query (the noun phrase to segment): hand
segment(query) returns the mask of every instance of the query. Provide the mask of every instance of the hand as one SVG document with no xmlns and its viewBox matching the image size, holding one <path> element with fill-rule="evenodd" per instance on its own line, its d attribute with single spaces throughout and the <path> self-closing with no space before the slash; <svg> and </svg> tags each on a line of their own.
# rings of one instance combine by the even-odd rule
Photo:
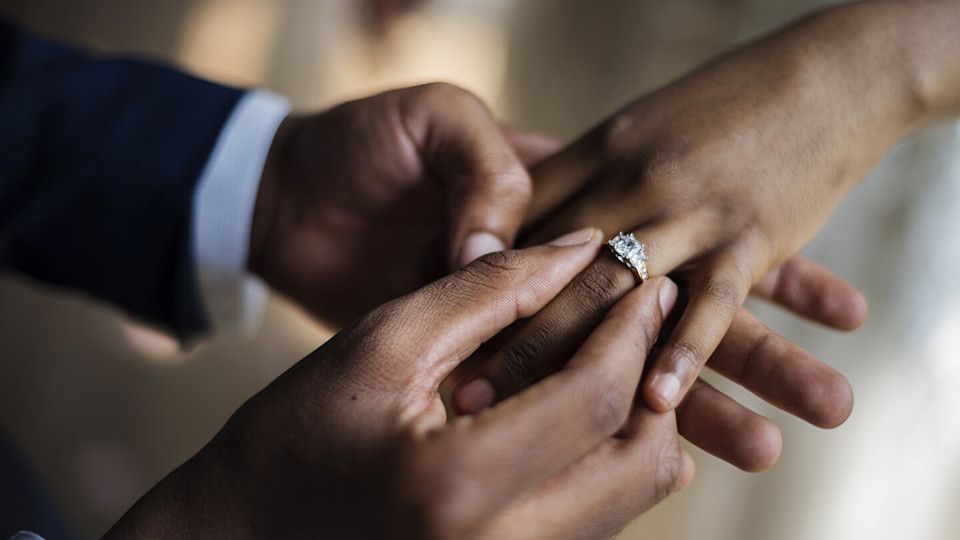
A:
<svg viewBox="0 0 960 540">
<path fill-rule="evenodd" d="M 824 86 L 823 71 L 811 76 L 809 66 L 796 67 L 797 59 L 783 57 L 799 37 L 791 31 L 735 54 L 632 104 L 534 172 L 547 177 L 555 191 L 549 196 L 566 198 L 565 190 L 584 190 L 530 237 L 532 241 L 557 229 L 555 222 L 574 227 L 585 220 L 612 234 L 619 230 L 632 231 L 648 246 L 650 275 L 672 274 L 691 297 L 676 328 L 659 354 L 644 385 L 644 398 L 656 410 L 669 410 L 678 404 L 722 338 L 754 282 L 795 253 L 813 236 L 845 193 L 862 178 L 902 132 L 903 124 L 894 112 L 868 103 L 855 106 Z M 836 306 L 843 318 L 859 322 L 862 304 Z"/>
<path fill-rule="evenodd" d="M 600 259 L 582 273 L 538 314 L 500 334 L 453 372 L 444 385 L 459 413 L 475 413 L 562 368 L 566 360 L 619 298 L 635 288 L 635 278 L 605 281 L 603 272 L 619 277 L 620 263 L 608 261 L 609 253 L 601 253 Z M 707 365 L 774 405 L 822 428 L 840 425 L 851 413 L 853 398 L 849 384 L 843 376 L 801 348 L 777 334 L 740 308 L 732 325 Z M 698 379 L 676 409 L 679 433 L 700 448 L 744 470 L 754 472 L 770 468 L 778 459 L 783 445 L 778 426 Z M 855 312 L 862 298 L 854 288 L 805 259 L 792 259 L 757 285 L 755 293 L 817 320 L 849 323 L 862 316 Z M 669 335 L 684 302 L 682 297 L 660 336 Z"/>
<path fill-rule="evenodd" d="M 907 2 L 868 2 L 831 9 L 732 54 L 630 105 L 534 171 L 536 200 L 531 208 L 530 242 L 588 222 L 611 234 L 632 230 L 648 246 L 650 275 L 671 274 L 689 294 L 689 302 L 644 383 L 644 398 L 656 411 L 676 407 L 720 342 L 752 285 L 802 247 L 822 225 L 838 202 L 870 169 L 897 139 L 924 123 L 960 111 L 958 34 L 944 22 L 960 15 L 958 2 L 933 0 L 920 6 Z M 850 328 L 861 322 L 865 312 L 863 300 L 849 295 L 825 305 L 835 326 Z M 593 282 L 617 290 L 616 282 L 629 278 L 624 269 L 594 270 Z"/>
<path fill-rule="evenodd" d="M 738 307 L 750 290 L 797 312 L 839 329 L 853 329 L 864 321 L 866 303 L 854 289 L 826 271 L 802 259 L 787 259 L 813 235 L 836 203 L 904 131 L 911 116 L 874 93 L 858 93 L 856 100 L 838 99 L 844 83 L 825 84 L 824 78 L 842 75 L 841 70 L 815 69 L 813 59 L 798 57 L 810 44 L 849 19 L 817 18 L 766 41 L 749 47 L 634 103 L 566 149 L 532 168 L 536 196 L 531 208 L 528 242 L 586 223 L 600 225 L 610 237 L 618 230 L 633 231 L 648 247 L 650 275 L 671 274 L 688 294 L 676 327 L 667 337 L 644 383 L 644 397 L 651 407 L 663 411 L 680 405 L 707 361 L 775 404 L 825 428 L 840 424 L 853 406 L 849 385 L 840 375 L 761 325 Z M 456 400 L 467 413 L 510 394 L 557 368 L 568 348 L 575 348 L 611 304 L 636 285 L 635 276 L 606 253 L 537 316 L 514 333 L 475 374 L 464 375 L 458 383 L 480 378 L 491 383 L 484 400 L 470 403 Z M 705 432 L 683 434 L 722 455 L 722 438 L 707 430 L 707 421 L 685 425 L 680 411 L 682 433 L 698 424 Z M 722 343 L 732 322 L 737 323 Z M 748 460 L 749 467 L 764 460 Z"/>
<path fill-rule="evenodd" d="M 447 420 L 437 389 L 441 380 L 465 357 L 504 327 L 539 310 L 597 255 L 601 232 L 587 228 L 544 246 L 489 255 L 460 271 L 371 312 L 289 370 L 242 407 L 210 444 L 141 499 L 106 537 L 134 536 L 155 537 L 494 538 L 591 538 L 609 536 L 691 477 L 689 458 L 679 448 L 673 413 L 654 413 L 634 399 L 646 355 L 676 297 L 677 288 L 665 278 L 657 278 L 626 296 L 606 317 L 561 372 L 477 416 Z"/>
<path fill-rule="evenodd" d="M 282 123 L 268 157 L 254 213 L 249 267 L 279 291 L 295 300 L 326 322 L 340 325 L 377 305 L 408 292 L 487 253 L 512 245 L 531 196 L 530 179 L 519 157 L 541 144 L 537 138 L 502 131 L 479 99 L 450 85 L 434 84 L 389 92 L 344 104 L 314 116 L 291 116 Z"/>
</svg>

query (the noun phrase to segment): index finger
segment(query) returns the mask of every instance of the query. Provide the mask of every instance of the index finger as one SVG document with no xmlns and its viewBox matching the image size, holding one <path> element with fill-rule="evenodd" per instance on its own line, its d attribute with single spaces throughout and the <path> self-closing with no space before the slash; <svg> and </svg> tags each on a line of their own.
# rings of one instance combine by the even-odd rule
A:
<svg viewBox="0 0 960 540">
<path fill-rule="evenodd" d="M 664 317 L 672 308 L 677 296 L 677 288 L 668 278 L 654 279 L 633 291 L 611 309 L 603 321 L 587 339 L 563 370 L 477 416 L 459 417 L 450 427 L 449 432 L 460 440 L 454 452 L 462 461 L 467 475 L 481 475 L 486 494 L 494 500 L 508 500 L 535 487 L 588 452 L 623 428 L 633 408 L 645 359 L 660 330 Z"/>
<path fill-rule="evenodd" d="M 597 253 L 601 231 L 587 228 L 563 236 L 545 245 L 486 255 L 462 269 L 406 296 L 385 305 L 367 316 L 384 321 L 370 326 L 375 334 L 369 341 L 390 340 L 385 350 L 411 356 L 400 363 L 395 361 L 382 367 L 401 366 L 418 365 L 418 371 L 442 378 L 448 367 L 457 363 L 491 337 L 517 319 L 530 316 L 554 298 L 575 275 L 590 263 Z M 417 341 L 414 347 L 388 346 L 399 339 L 413 339 Z M 402 323 L 404 333 L 397 332 L 397 325 Z"/>
</svg>

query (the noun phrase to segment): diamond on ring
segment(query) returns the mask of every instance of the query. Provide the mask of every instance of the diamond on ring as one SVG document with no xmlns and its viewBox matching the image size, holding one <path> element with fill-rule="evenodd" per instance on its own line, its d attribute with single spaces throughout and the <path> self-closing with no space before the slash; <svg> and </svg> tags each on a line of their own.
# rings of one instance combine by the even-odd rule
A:
<svg viewBox="0 0 960 540">
<path fill-rule="evenodd" d="M 611 250 L 620 262 L 624 263 L 627 267 L 634 271 L 642 283 L 648 279 L 648 274 L 645 262 L 648 258 L 644 251 L 645 245 L 641 243 L 635 238 L 633 233 L 627 234 L 620 232 L 617 236 L 611 239 L 607 242 Z"/>
</svg>

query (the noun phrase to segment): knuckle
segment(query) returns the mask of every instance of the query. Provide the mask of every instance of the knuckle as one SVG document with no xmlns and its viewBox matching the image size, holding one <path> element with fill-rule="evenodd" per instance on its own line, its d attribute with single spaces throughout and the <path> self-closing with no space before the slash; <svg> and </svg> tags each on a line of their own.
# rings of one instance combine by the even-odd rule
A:
<svg viewBox="0 0 960 540">
<path fill-rule="evenodd" d="M 636 279 L 619 268 L 607 265 L 603 266 L 593 264 L 576 278 L 572 285 L 572 292 L 582 303 L 593 308 L 594 312 L 604 310 L 608 308 L 628 291 L 630 287 L 625 278 Z"/>
<path fill-rule="evenodd" d="M 605 158 L 619 159 L 623 156 L 629 154 L 629 141 L 636 137 L 638 127 L 636 122 L 632 115 L 626 114 L 617 114 L 599 128 L 595 141 Z"/>
<path fill-rule="evenodd" d="M 546 357 L 545 352 L 548 341 L 548 331 L 543 327 L 537 327 L 531 335 L 512 345 L 504 352 L 501 362 L 501 373 L 515 383 L 531 382 L 547 374 Z"/>
<path fill-rule="evenodd" d="M 471 92 L 451 83 L 443 82 L 433 82 L 425 85 L 421 87 L 421 94 L 424 99 L 431 101 L 435 101 L 454 104 L 483 111 L 487 113 L 488 109 L 481 99 Z"/>
<path fill-rule="evenodd" d="M 673 365 L 678 367 L 682 373 L 697 373 L 700 369 L 705 361 L 705 353 L 703 348 L 700 344 L 686 340 L 682 340 L 675 343 L 671 349 L 669 358 Z"/>
<path fill-rule="evenodd" d="M 335 345 L 337 350 L 347 352 L 356 358 L 375 358 L 381 356 L 391 349 L 391 344 L 395 342 L 399 324 L 406 319 L 407 305 L 415 301 L 411 300 L 405 302 L 394 300 L 362 316 L 348 331 L 340 332 L 330 341 L 331 345 Z"/>
<path fill-rule="evenodd" d="M 701 290 L 701 295 L 713 308 L 721 310 L 725 316 L 732 317 L 736 311 L 740 304 L 741 288 L 736 281 L 727 277 L 712 277 L 706 281 Z"/>
<path fill-rule="evenodd" d="M 510 250 L 506 251 L 495 252 L 484 255 L 465 267 L 461 272 L 461 279 L 472 284 L 497 289 L 505 288 L 514 283 L 521 281 L 525 277 L 523 256 L 519 251 Z"/>
<path fill-rule="evenodd" d="M 647 184 L 657 185 L 659 184 L 672 185 L 682 178 L 692 176 L 688 172 L 696 168 L 688 156 L 681 157 L 679 151 L 666 144 L 662 144 L 651 150 L 649 150 L 643 158 L 642 169 L 643 178 Z"/>
<path fill-rule="evenodd" d="M 462 94 L 468 94 L 470 93 L 453 84 L 446 82 L 431 82 L 420 87 L 421 95 L 439 98 L 444 97 L 456 96 L 458 97 Z"/>
<path fill-rule="evenodd" d="M 619 114 L 600 127 L 593 138 L 594 152 L 603 157 L 605 163 L 615 164 L 624 171 L 629 171 L 634 178 L 624 179 L 632 182 L 638 179 L 645 183 L 671 183 L 683 176 L 689 171 L 696 170 L 690 146 L 682 141 L 660 137 L 653 143 L 638 140 L 643 136 L 642 127 L 634 116 L 629 114 Z"/>
<path fill-rule="evenodd" d="M 771 369 L 784 365 L 779 361 L 785 358 L 788 351 L 784 343 L 772 332 L 766 331 L 755 337 L 747 350 L 739 369 L 733 378 L 735 382 L 746 385 L 752 385 L 766 381 L 772 380 L 775 373 L 771 373 Z M 775 363 L 767 362 L 771 359 L 777 359 Z"/>
</svg>

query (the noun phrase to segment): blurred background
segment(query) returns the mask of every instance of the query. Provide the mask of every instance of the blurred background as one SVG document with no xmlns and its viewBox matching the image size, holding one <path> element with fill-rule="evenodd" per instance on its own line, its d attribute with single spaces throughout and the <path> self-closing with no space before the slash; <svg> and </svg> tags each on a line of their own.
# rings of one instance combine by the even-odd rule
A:
<svg viewBox="0 0 960 540">
<path fill-rule="evenodd" d="M 297 109 L 315 109 L 391 87 L 435 80 L 457 83 L 483 97 L 505 122 L 567 140 L 637 96 L 667 82 L 747 38 L 766 32 L 818 7 L 821 2 L 798 0 L 203 0 L 0 0 L 0 11 L 34 31 L 101 51 L 132 53 L 170 62 L 201 76 L 230 84 L 262 86 L 289 96 Z M 621 538 L 702 539 L 960 539 L 960 286 L 955 276 L 960 267 L 960 141 L 956 125 L 947 125 L 900 144 L 844 205 L 806 252 L 860 287 L 871 303 L 871 317 L 862 330 L 847 336 L 799 322 L 765 305 L 750 306 L 766 322 L 849 376 L 858 399 L 853 417 L 839 429 L 823 431 L 780 413 L 712 377 L 712 381 L 782 425 L 785 445 L 782 460 L 769 472 L 749 475 L 691 448 L 699 469 L 692 485 L 640 518 Z M 218 335 L 188 355 L 178 353 L 173 342 L 84 297 L 43 288 L 17 275 L 0 277 L 0 422 L 28 453 L 79 530 L 89 537 L 101 535 L 150 486 L 205 444 L 244 400 L 326 339 L 330 333 L 276 295 L 268 305 L 263 325 L 255 336 Z"/>
</svg>

